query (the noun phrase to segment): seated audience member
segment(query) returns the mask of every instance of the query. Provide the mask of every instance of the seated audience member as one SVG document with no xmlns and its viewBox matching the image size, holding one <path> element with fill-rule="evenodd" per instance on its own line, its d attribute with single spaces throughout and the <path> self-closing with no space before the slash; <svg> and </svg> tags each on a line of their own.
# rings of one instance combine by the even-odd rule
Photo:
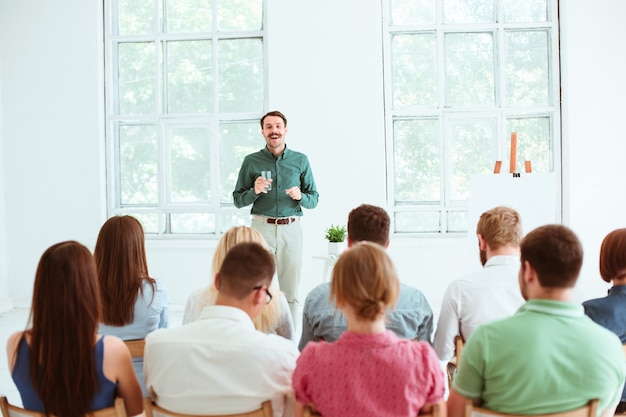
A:
<svg viewBox="0 0 626 417">
<path fill-rule="evenodd" d="M 465 398 L 471 399 L 482 407 L 503 413 L 530 415 L 564 412 L 582 407 L 592 399 L 598 399 L 598 416 L 611 416 L 621 398 L 626 372 L 626 365 L 620 340 L 613 333 L 601 327 L 585 316 L 582 305 L 571 302 L 573 288 L 576 283 L 583 260 L 582 246 L 574 233 L 563 225 L 546 225 L 532 231 L 521 241 L 521 265 L 519 280 L 521 291 L 527 302 L 511 317 L 481 325 L 474 331 L 465 346 L 457 375 L 453 380 L 447 408 L 449 417 L 463 417 L 465 413 Z"/>
<path fill-rule="evenodd" d="M 273 296 L 271 301 L 263 309 L 260 315 L 256 316 L 253 320 L 256 329 L 266 333 L 273 333 L 291 340 L 294 336 L 294 327 L 289 305 L 284 295 L 272 281 L 269 289 Z M 212 264 L 212 272 L 213 276 L 219 271 L 225 255 L 234 245 L 244 242 L 256 242 L 266 247 L 265 240 L 258 230 L 245 226 L 237 226 L 229 229 L 220 239 L 214 254 Z M 215 304 L 219 292 L 212 281 L 207 287 L 195 290 L 189 297 L 184 311 L 183 324 L 198 320 L 204 307 Z"/>
<path fill-rule="evenodd" d="M 147 334 L 159 328 L 168 327 L 168 299 L 165 287 L 149 275 L 145 249 L 145 237 L 141 223 L 131 215 L 110 217 L 100 229 L 94 252 L 94 256 L 98 272 L 102 310 L 101 323 L 99 329 L 100 334 L 116 336 L 124 340 L 144 339 Z M 144 396 L 148 393 L 145 388 L 143 373 L 143 357 L 135 357 L 132 362 Z"/>
<path fill-rule="evenodd" d="M 626 229 L 619 229 L 611 232 L 603 240 L 600 252 L 600 275 L 604 281 L 614 283 L 606 297 L 589 300 L 583 303 L 585 313 L 594 321 L 617 335 L 622 344 L 626 344 Z M 621 400 L 617 407 L 616 412 L 621 414 L 626 412 L 626 385 L 621 396 Z"/>
<path fill-rule="evenodd" d="M 251 411 L 259 408 L 264 401 L 271 400 L 274 416 L 289 415 L 293 414 L 293 402 L 285 403 L 285 399 L 291 392 L 291 379 L 298 351 L 292 342 L 280 336 L 264 333 L 255 329 L 252 319 L 260 314 L 265 306 L 274 297 L 269 289 L 275 270 L 275 262 L 272 254 L 259 243 L 249 242 L 235 245 L 226 255 L 219 271 L 214 278 L 218 293 L 215 305 L 205 307 L 199 320 L 175 328 L 159 330 L 148 335 L 146 339 L 144 369 L 147 387 L 153 399 L 159 406 L 175 412 L 186 414 L 231 414 Z"/>
<path fill-rule="evenodd" d="M 443 398 L 445 387 L 444 377 L 437 356 L 429 343 L 401 339 L 393 332 L 385 329 L 385 312 L 394 308 L 400 288 L 397 273 L 393 264 L 382 246 L 375 243 L 363 242 L 345 251 L 339 258 L 333 270 L 330 295 L 337 306 L 347 319 L 348 327 L 336 342 L 312 342 L 307 344 L 297 361 L 293 377 L 293 384 L 296 400 L 296 416 L 302 415 L 303 404 L 312 404 L 325 417 L 362 416 L 416 416 L 420 410 L 429 411 L 433 404 L 440 402 Z"/>
<path fill-rule="evenodd" d="M 483 268 L 477 272 L 451 282 L 444 294 L 433 345 L 440 359 L 444 361 L 452 358 L 455 354 L 455 337 L 460 334 L 463 340 L 467 340 L 476 327 L 483 323 L 513 315 L 524 302 L 518 285 L 519 259 L 519 246 L 523 236 L 520 215 L 514 209 L 499 206 L 482 213 L 478 222 L 476 231 L 478 240 L 480 260 Z"/>
<path fill-rule="evenodd" d="M 322 283 L 316 287 L 307 295 L 303 310 L 303 318 L 302 333 L 298 349 L 302 350 L 308 342 L 323 340 L 330 342 L 337 340 L 347 329 L 346 319 L 330 300 L 330 283 Z M 387 329 L 391 330 L 401 338 L 432 342 L 433 315 L 430 305 L 421 291 L 408 285 L 400 283 L 399 296 L 394 310 L 387 313 Z M 364 204 L 350 211 L 347 227 L 348 235 L 347 240 L 349 248 L 359 242 L 366 241 L 377 243 L 386 248 L 389 244 L 390 218 L 384 209 L 376 206 Z"/>
<path fill-rule="evenodd" d="M 97 334 L 100 306 L 96 267 L 90 251 L 78 242 L 68 241 L 51 246 L 41 257 L 36 273 L 29 321 L 32 326 L 29 330 L 17 332 L 10 337 L 7 344 L 7 357 L 11 374 L 26 409 L 63 417 L 81 417 L 92 411 L 113 406 L 117 394 L 123 398 L 128 416 L 143 415 L 142 393 L 133 369 L 130 355 L 122 340 L 112 336 L 102 336 Z"/>
</svg>

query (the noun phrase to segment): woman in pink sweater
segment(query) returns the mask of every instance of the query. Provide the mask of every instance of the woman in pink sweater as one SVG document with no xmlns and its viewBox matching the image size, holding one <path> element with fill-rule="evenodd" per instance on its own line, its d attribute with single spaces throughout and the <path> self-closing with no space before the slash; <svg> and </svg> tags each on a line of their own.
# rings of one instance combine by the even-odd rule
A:
<svg viewBox="0 0 626 417">
<path fill-rule="evenodd" d="M 385 328 L 385 311 L 394 307 L 398 297 L 399 281 L 394 265 L 381 246 L 371 243 L 361 243 L 343 253 L 334 267 L 330 293 L 331 299 L 348 320 L 348 330 L 334 343 L 308 343 L 299 357 L 293 377 L 293 384 L 296 400 L 296 417 L 301 416 L 304 404 L 311 404 L 325 417 L 373 416 L 400 417 L 417 416 L 420 411 L 426 412 L 443 399 L 445 387 L 444 376 L 435 352 L 428 343 L 401 339 Z"/>
</svg>

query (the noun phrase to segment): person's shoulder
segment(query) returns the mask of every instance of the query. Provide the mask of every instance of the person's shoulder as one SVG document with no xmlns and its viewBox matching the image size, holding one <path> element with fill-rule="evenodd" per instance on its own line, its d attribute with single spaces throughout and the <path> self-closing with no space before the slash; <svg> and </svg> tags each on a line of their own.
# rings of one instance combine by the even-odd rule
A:
<svg viewBox="0 0 626 417">
<path fill-rule="evenodd" d="M 608 297 L 601 297 L 599 298 L 595 298 L 584 301 L 582 304 L 585 307 L 597 307 L 602 306 L 608 302 Z"/>
<path fill-rule="evenodd" d="M 167 293 L 167 287 L 163 280 L 159 279 L 155 279 L 155 285 L 158 293 Z"/>
<path fill-rule="evenodd" d="M 307 155 L 305 153 L 298 151 L 291 149 L 293 148 L 286 147 L 284 153 L 285 151 L 285 157 L 295 157 L 299 158 L 308 159 Z"/>
<path fill-rule="evenodd" d="M 26 331 L 18 331 L 9 336 L 6 346 L 8 352 L 13 352 L 18 349 L 17 348 L 20 342 L 25 336 Z"/>
<path fill-rule="evenodd" d="M 321 283 L 312 289 L 307 295 L 305 300 L 303 309 L 305 312 L 309 311 L 314 308 L 319 308 L 323 305 L 330 305 L 330 301 L 329 297 L 330 291 L 330 283 Z"/>
<path fill-rule="evenodd" d="M 269 354 L 281 357 L 286 357 L 294 359 L 298 357 L 300 353 L 295 343 L 294 342 L 276 334 L 267 334 L 256 330 L 256 338 L 250 338 L 251 342 L 254 346 L 254 350 L 260 354 L 265 355 Z"/>
<path fill-rule="evenodd" d="M 325 297 L 330 291 L 330 285 L 327 281 L 318 285 L 311 290 L 307 295 L 306 300 L 310 300 L 312 301 L 317 299 L 321 297 Z"/>
<path fill-rule="evenodd" d="M 150 344 L 153 345 L 160 342 L 163 342 L 180 340 L 180 334 L 186 332 L 189 327 L 194 325 L 198 322 L 193 322 L 181 326 L 169 328 L 163 328 L 157 329 L 151 332 L 146 335 L 145 340 L 146 346 Z"/>
<path fill-rule="evenodd" d="M 410 295 L 425 298 L 425 296 L 423 292 L 419 289 L 413 286 L 404 283 L 400 283 L 400 286 L 399 291 L 400 295 Z"/>
<path fill-rule="evenodd" d="M 264 158 L 266 157 L 264 154 L 264 148 L 257 150 L 248 154 L 244 157 L 244 162 L 247 161 L 260 158 Z"/>
<path fill-rule="evenodd" d="M 102 341 L 104 348 L 105 355 L 113 357 L 114 356 L 124 356 L 129 355 L 128 350 L 123 340 L 116 336 L 110 335 L 102 335 Z"/>
</svg>

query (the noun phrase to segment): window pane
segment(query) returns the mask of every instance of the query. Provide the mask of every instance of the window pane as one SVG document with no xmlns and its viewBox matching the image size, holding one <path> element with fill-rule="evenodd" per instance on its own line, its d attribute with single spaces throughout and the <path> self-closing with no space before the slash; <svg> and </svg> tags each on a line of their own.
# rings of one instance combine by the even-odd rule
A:
<svg viewBox="0 0 626 417">
<path fill-rule="evenodd" d="M 428 120 L 394 121 L 394 155 L 395 202 L 440 201 L 440 171 L 439 126 L 437 120 L 430 119 Z"/>
<path fill-rule="evenodd" d="M 393 76 L 392 80 L 393 104 L 395 109 L 417 106 L 426 107 L 436 107 L 438 103 L 437 64 L 436 38 L 434 33 L 424 34 L 397 35 L 392 38 L 392 62 Z"/>
<path fill-rule="evenodd" d="M 167 127 L 167 141 L 169 148 L 170 165 L 168 171 L 170 175 L 171 187 L 168 201 L 176 203 L 185 202 L 208 202 L 210 198 L 210 132 L 208 127 L 196 126 L 192 127 Z"/>
<path fill-rule="evenodd" d="M 417 233 L 439 233 L 441 221 L 439 211 L 421 211 L 417 212 L 395 212 L 395 230 L 399 233 L 408 233 L 412 232 Z"/>
<path fill-rule="evenodd" d="M 537 118 L 514 118 L 508 120 L 508 132 L 518 132 L 518 137 L 517 144 L 518 148 L 517 155 L 517 172 L 524 172 L 524 161 L 527 160 L 531 161 L 533 172 L 538 172 L 545 173 L 554 171 L 553 164 L 554 151 L 551 146 L 550 137 L 551 124 L 549 117 L 541 117 Z"/>
<path fill-rule="evenodd" d="M 263 108 L 263 49 L 261 39 L 240 39 L 219 41 L 219 108 L 221 112 L 262 112 Z"/>
<path fill-rule="evenodd" d="M 467 211 L 449 211 L 447 214 L 447 232 L 452 233 L 464 232 L 468 231 L 467 222 Z"/>
<path fill-rule="evenodd" d="M 166 0 L 166 20 L 167 32 L 171 33 L 178 32 L 192 33 L 195 32 L 211 32 L 213 19 L 212 12 L 211 0 Z"/>
<path fill-rule="evenodd" d="M 444 0 L 444 21 L 447 23 L 468 23 L 491 22 L 495 22 L 495 11 L 494 0 Z M 517 0 L 520 1 L 527 1 L 525 0 Z"/>
<path fill-rule="evenodd" d="M 169 113 L 206 113 L 212 111 L 213 93 L 212 88 L 213 84 L 212 73 L 211 41 L 180 41 L 167 43 L 167 82 L 168 92 L 167 97 Z"/>
<path fill-rule="evenodd" d="M 237 30 L 258 30 L 262 29 L 262 0 L 218 0 L 218 30 L 222 31 Z"/>
<path fill-rule="evenodd" d="M 152 125 L 127 125 L 119 127 L 119 156 L 121 189 L 120 206 L 132 205 L 156 205 L 158 201 L 157 174 L 157 140 L 156 127 Z"/>
<path fill-rule="evenodd" d="M 435 0 L 391 0 L 391 25 L 424 24 L 430 24 L 435 22 Z"/>
<path fill-rule="evenodd" d="M 157 234 L 159 229 L 158 224 L 158 214 L 154 213 L 131 213 L 131 215 L 139 220 L 142 225 L 145 234 Z"/>
<path fill-rule="evenodd" d="M 548 20 L 547 11 L 547 0 L 503 0 L 504 16 L 504 21 L 508 23 L 513 22 L 545 22 Z"/>
<path fill-rule="evenodd" d="M 493 172 L 493 167 L 498 157 L 497 151 L 498 147 L 497 138 L 497 119 L 467 119 L 465 120 L 454 120 L 450 122 L 449 133 L 451 153 L 449 162 L 450 166 L 450 191 L 446 201 L 468 200 L 469 195 L 469 189 L 470 175 Z"/>
<path fill-rule="evenodd" d="M 139 34 L 144 34 L 153 32 L 155 12 L 154 5 L 154 0 L 119 0 L 117 4 L 118 12 L 118 32 L 120 35 Z"/>
<path fill-rule="evenodd" d="M 494 77 L 494 49 L 492 33 L 457 33 L 445 35 L 445 44 L 446 106 L 452 107 L 471 106 L 493 106 L 495 102 Z"/>
<path fill-rule="evenodd" d="M 204 213 L 171 213 L 171 233 L 183 234 L 200 233 L 213 233 L 215 229 L 215 218 L 214 214 Z"/>
<path fill-rule="evenodd" d="M 119 113 L 126 115 L 151 114 L 156 111 L 156 94 L 158 90 L 156 86 L 156 53 L 154 43 L 144 42 L 142 43 L 120 43 L 118 48 L 119 58 Z"/>
<path fill-rule="evenodd" d="M 505 33 L 506 45 L 506 92 L 508 104 L 521 106 L 542 105 L 550 104 L 549 86 L 550 82 L 548 43 L 548 31 L 515 31 Z"/>
<path fill-rule="evenodd" d="M 224 233 L 230 229 L 231 227 L 247 225 L 250 218 L 249 209 L 245 209 L 234 212 L 222 212 L 220 215 L 220 233 Z"/>
<path fill-rule="evenodd" d="M 233 199 L 232 193 L 235 187 L 240 167 L 245 156 L 262 148 L 264 143 L 260 131 L 260 125 L 258 121 L 248 121 L 250 122 L 232 123 L 222 123 L 220 127 L 220 182 L 222 185 L 220 192 L 220 200 L 222 203 L 233 204 Z"/>
</svg>

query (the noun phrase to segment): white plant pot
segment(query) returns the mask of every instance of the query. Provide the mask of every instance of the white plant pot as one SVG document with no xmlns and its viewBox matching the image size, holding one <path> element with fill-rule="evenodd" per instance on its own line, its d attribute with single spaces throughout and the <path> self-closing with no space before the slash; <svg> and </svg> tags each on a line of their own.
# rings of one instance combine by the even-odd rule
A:
<svg viewBox="0 0 626 417">
<path fill-rule="evenodd" d="M 345 242 L 328 242 L 328 254 L 337 256 L 341 254 L 343 251 L 345 247 Z"/>
</svg>

